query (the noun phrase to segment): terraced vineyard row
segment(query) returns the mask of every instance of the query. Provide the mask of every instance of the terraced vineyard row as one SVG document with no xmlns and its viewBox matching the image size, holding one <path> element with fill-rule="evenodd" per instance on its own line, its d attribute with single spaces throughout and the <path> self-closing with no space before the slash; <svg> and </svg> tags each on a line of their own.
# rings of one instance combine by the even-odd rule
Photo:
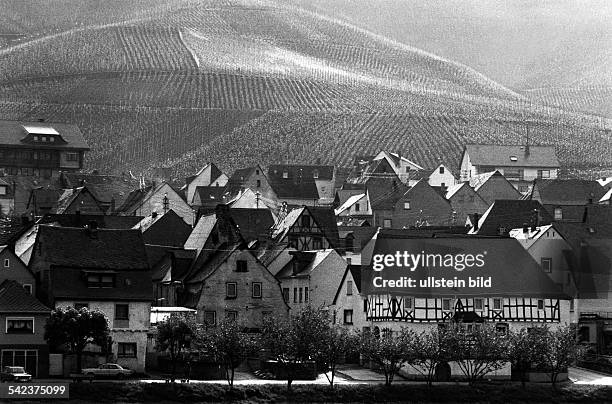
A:
<svg viewBox="0 0 612 404">
<path fill-rule="evenodd" d="M 126 68 L 130 70 L 143 70 L 150 69 L 170 71 L 181 70 L 192 70 L 198 67 L 196 62 L 181 41 L 179 29 L 171 27 L 151 27 L 143 25 L 135 26 L 121 26 L 117 27 L 117 33 L 126 56 Z"/>
<path fill-rule="evenodd" d="M 530 90 L 524 92 L 527 96 L 534 100 L 545 104 L 558 106 L 570 111 L 592 113 L 612 118 L 612 87 L 600 86 L 589 86 L 585 87 L 565 88 L 545 88 Z"/>
<path fill-rule="evenodd" d="M 224 162 L 228 169 L 232 169 L 257 162 L 267 164 L 289 158 L 297 162 L 313 163 L 320 158 L 323 162 L 346 166 L 351 164 L 355 154 L 372 154 L 384 149 L 397 150 L 422 165 L 433 167 L 441 160 L 453 167 L 458 167 L 464 144 L 470 142 L 519 144 L 525 140 L 525 122 L 450 116 L 418 116 L 405 114 L 359 113 L 307 113 L 277 112 L 271 111 L 226 135 L 216 138 L 214 142 L 203 146 L 194 154 L 177 159 L 174 163 L 177 170 L 190 166 L 190 161 L 212 160 Z M 612 151 L 612 134 L 596 128 L 542 122 L 530 124 L 530 141 L 534 144 L 556 144 L 561 163 L 570 166 L 577 164 L 598 165 L 610 165 L 609 155 Z"/>
</svg>

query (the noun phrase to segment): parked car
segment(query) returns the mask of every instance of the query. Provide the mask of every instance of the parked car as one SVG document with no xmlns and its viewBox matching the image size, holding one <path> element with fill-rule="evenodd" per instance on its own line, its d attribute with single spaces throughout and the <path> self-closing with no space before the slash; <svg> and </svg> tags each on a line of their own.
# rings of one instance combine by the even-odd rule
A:
<svg viewBox="0 0 612 404">
<path fill-rule="evenodd" d="M 127 377 L 133 375 L 134 371 L 132 370 L 113 363 L 100 364 L 97 368 L 87 368 L 82 370 L 82 374 L 97 377 L 109 377 L 122 378 Z"/>
<path fill-rule="evenodd" d="M 32 376 L 25 371 L 24 367 L 14 366 L 5 366 L 0 374 L 0 381 L 2 382 L 6 381 L 23 382 L 28 382 L 32 380 Z"/>
</svg>

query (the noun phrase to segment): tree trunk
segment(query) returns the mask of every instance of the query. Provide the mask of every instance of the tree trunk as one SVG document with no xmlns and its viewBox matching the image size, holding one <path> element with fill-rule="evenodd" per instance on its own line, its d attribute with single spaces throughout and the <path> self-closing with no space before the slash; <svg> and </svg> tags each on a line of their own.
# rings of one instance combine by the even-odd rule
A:
<svg viewBox="0 0 612 404">
<path fill-rule="evenodd" d="M 82 350 L 77 350 L 76 354 L 77 360 L 77 372 L 80 373 L 82 372 Z"/>
<path fill-rule="evenodd" d="M 230 383 L 230 387 L 233 388 L 234 378 L 235 374 L 235 370 L 232 366 L 231 372 Z"/>
<path fill-rule="evenodd" d="M 288 391 L 292 392 L 292 382 L 293 380 L 288 378 L 287 381 L 287 387 Z"/>
</svg>

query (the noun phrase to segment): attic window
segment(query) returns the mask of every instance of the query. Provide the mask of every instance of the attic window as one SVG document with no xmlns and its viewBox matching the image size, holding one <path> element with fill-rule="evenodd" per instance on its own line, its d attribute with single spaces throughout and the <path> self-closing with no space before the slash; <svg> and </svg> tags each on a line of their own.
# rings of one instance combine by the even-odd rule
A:
<svg viewBox="0 0 612 404">
<path fill-rule="evenodd" d="M 444 166 L 440 166 L 439 168 L 439 172 L 440 174 L 444 174 L 445 173 L 445 169 Z"/>
<path fill-rule="evenodd" d="M 562 220 L 563 218 L 563 214 L 562 209 L 558 207 L 554 209 L 554 219 L 557 220 Z"/>
<path fill-rule="evenodd" d="M 510 156 L 510 160 L 513 162 L 517 162 L 518 160 L 517 156 Z"/>
<path fill-rule="evenodd" d="M 287 171 L 283 171 L 283 173 L 282 177 L 285 179 L 289 178 L 288 177 L 288 173 Z"/>
</svg>

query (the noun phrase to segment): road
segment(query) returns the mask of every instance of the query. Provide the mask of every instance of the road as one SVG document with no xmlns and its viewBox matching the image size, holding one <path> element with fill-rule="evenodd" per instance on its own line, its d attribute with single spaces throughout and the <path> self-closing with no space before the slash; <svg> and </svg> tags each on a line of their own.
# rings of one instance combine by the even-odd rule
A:
<svg viewBox="0 0 612 404">
<path fill-rule="evenodd" d="M 348 384 L 379 384 L 384 383 L 384 377 L 383 375 L 364 368 L 353 368 L 349 369 L 342 369 L 340 374 L 336 374 L 334 382 L 339 385 Z M 589 385 L 601 385 L 612 386 L 612 375 L 608 375 L 583 368 L 569 368 L 569 378 L 574 384 Z M 285 380 L 277 380 L 259 379 L 248 373 L 240 372 L 236 372 L 234 385 L 286 384 Z M 165 383 L 164 379 L 154 377 L 146 379 L 110 380 L 107 379 L 95 380 L 94 383 L 102 382 L 133 383 Z M 293 384 L 317 384 L 326 385 L 329 383 L 325 375 L 321 374 L 316 380 L 302 380 L 294 381 Z M 189 383 L 226 384 L 227 380 L 195 380 L 191 379 Z M 65 381 L 65 379 L 52 379 L 38 380 L 37 378 L 36 382 L 52 382 Z M 419 384 L 423 382 L 406 381 L 396 377 L 395 383 L 415 383 Z M 176 382 L 180 382 L 180 378 L 177 378 Z M 460 382 L 448 382 L 451 383 L 462 383 Z"/>
</svg>

